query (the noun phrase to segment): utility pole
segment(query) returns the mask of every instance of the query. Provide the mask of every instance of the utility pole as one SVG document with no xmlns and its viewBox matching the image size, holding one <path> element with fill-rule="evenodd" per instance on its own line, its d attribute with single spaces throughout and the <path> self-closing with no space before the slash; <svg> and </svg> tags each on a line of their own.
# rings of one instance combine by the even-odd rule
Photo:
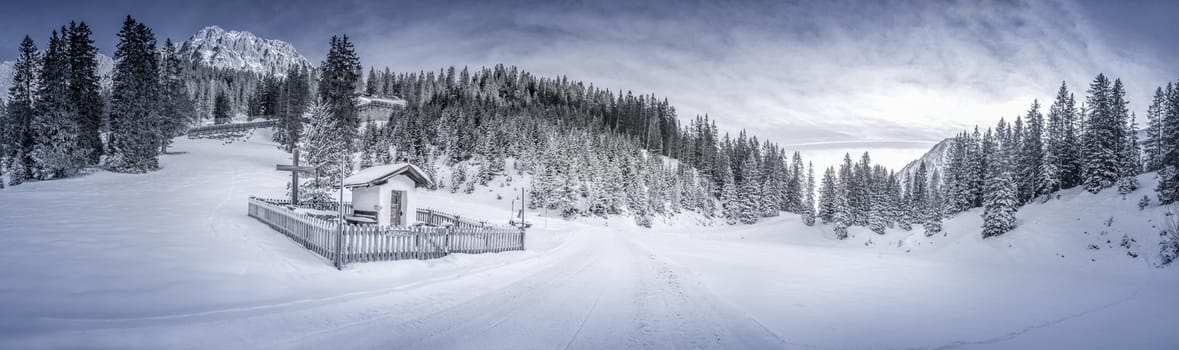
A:
<svg viewBox="0 0 1179 350">
<path fill-rule="evenodd" d="M 343 251 L 342 246 L 344 241 L 343 237 L 345 224 L 344 217 L 344 202 L 343 198 L 344 190 L 344 175 L 345 163 L 347 159 L 347 153 L 343 152 L 341 155 L 341 159 L 339 167 L 339 196 L 338 211 L 337 232 L 335 260 L 335 266 L 338 270 L 342 270 L 343 264 L 342 253 Z"/>
</svg>

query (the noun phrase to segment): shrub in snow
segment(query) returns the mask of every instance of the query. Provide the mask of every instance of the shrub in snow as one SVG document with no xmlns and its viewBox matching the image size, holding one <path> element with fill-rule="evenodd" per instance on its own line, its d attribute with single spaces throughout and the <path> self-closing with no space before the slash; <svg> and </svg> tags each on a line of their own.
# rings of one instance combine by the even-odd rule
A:
<svg viewBox="0 0 1179 350">
<path fill-rule="evenodd" d="M 847 224 L 842 221 L 837 221 L 835 225 L 834 231 L 835 233 L 835 237 L 840 240 L 846 239 L 848 237 Z"/>
<path fill-rule="evenodd" d="M 814 226 L 816 219 L 813 212 L 809 211 L 803 214 L 803 221 L 805 225 L 810 226 Z"/>
<path fill-rule="evenodd" d="M 1179 209 L 1179 204 L 1171 204 L 1165 215 L 1164 222 L 1163 240 L 1160 243 L 1160 247 L 1161 265 L 1168 265 L 1179 257 L 1179 217 L 1176 213 Z"/>
<path fill-rule="evenodd" d="M 928 221 L 924 225 L 924 232 L 926 237 L 931 237 L 938 233 L 942 232 L 942 223 L 940 217 L 935 217 Z"/>
<path fill-rule="evenodd" d="M 1138 188 L 1138 182 L 1136 176 L 1123 176 L 1117 181 L 1118 189 L 1118 193 L 1124 195 L 1132 192 Z"/>
<path fill-rule="evenodd" d="M 456 193 L 459 189 L 461 184 L 463 184 L 466 180 L 466 165 L 459 165 L 461 166 L 456 166 L 452 172 L 451 182 L 452 186 L 451 189 L 451 193 Z"/>
</svg>

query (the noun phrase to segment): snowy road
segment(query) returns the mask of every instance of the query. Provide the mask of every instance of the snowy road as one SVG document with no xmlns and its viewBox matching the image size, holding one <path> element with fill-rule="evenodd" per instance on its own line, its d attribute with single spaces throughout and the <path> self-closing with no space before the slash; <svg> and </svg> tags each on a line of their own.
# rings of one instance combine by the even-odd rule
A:
<svg viewBox="0 0 1179 350">
<path fill-rule="evenodd" d="M 244 213 L 248 195 L 281 196 L 285 174 L 273 170 L 285 157 L 271 143 L 180 140 L 159 173 L 137 175 L 99 173 L 68 180 L 29 183 L 0 192 L 0 349 L 83 348 L 138 349 L 239 349 L 466 348 L 493 349 L 735 348 L 1106 349 L 1110 348 L 1165 349 L 1179 341 L 1172 327 L 1179 322 L 1179 278 L 1173 269 L 1157 269 L 1116 249 L 1090 250 L 1073 238 L 1031 236 L 982 241 L 966 236 L 933 239 L 864 234 L 842 242 L 828 239 L 821 227 L 803 227 L 793 215 L 750 226 L 636 228 L 626 219 L 572 222 L 538 219 L 528 238 L 529 251 L 474 255 L 455 255 L 435 260 L 354 264 L 341 272 Z M 424 204 L 497 218 L 507 211 L 507 195 L 490 190 L 473 194 L 427 193 Z M 950 232 L 978 226 L 968 221 L 946 223 Z"/>
<path fill-rule="evenodd" d="M 708 293 L 700 283 L 662 259 L 639 247 L 628 239 L 608 230 L 581 233 L 565 244 L 554 261 L 524 274 L 519 279 L 499 288 L 471 288 L 466 293 L 446 295 L 442 290 L 455 290 L 456 286 L 441 284 L 429 286 L 431 297 L 402 304 L 397 310 L 429 310 L 412 316 L 395 316 L 323 331 L 299 340 L 299 348 L 319 349 L 335 346 L 358 348 L 387 346 L 420 349 L 456 348 L 562 348 L 585 349 L 620 348 L 782 348 L 783 342 L 755 321 L 740 314 Z"/>
</svg>

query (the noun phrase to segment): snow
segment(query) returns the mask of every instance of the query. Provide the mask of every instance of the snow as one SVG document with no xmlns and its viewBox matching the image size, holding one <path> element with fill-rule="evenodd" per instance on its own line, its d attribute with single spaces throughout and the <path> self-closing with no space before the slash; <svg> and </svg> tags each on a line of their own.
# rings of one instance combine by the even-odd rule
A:
<svg viewBox="0 0 1179 350">
<path fill-rule="evenodd" d="M 386 178 L 392 175 L 402 174 L 406 172 L 415 172 L 419 178 L 428 179 L 425 172 L 416 166 L 408 163 L 397 163 L 393 164 L 375 166 L 363 169 L 350 176 L 344 178 L 343 183 L 345 187 L 351 187 L 360 185 L 371 184 L 376 181 Z"/>
<path fill-rule="evenodd" d="M 288 174 L 272 170 L 289 160 L 261 129 L 245 142 L 178 139 L 157 173 L 130 175 L 96 171 L 76 178 L 23 184 L 0 191 L 0 340 L 0 348 L 416 348 L 830 348 L 1169 349 L 1179 341 L 1178 269 L 1153 267 L 1164 208 L 1137 209 L 1136 201 L 1154 185 L 1151 175 L 1142 176 L 1143 187 L 1124 200 L 1110 189 L 1095 196 L 1076 190 L 1019 211 L 1017 229 L 993 239 L 980 239 L 978 211 L 968 212 L 945 222 L 945 236 L 923 237 L 920 228 L 877 235 L 864 228 L 852 228 L 849 240 L 833 240 L 830 226 L 807 227 L 789 213 L 755 225 L 699 227 L 689 215 L 642 230 L 627 217 L 566 221 L 529 211 L 528 251 L 473 255 L 460 254 L 434 260 L 353 264 L 341 271 L 245 214 L 248 195 L 282 197 Z M 495 222 L 507 220 L 517 186 L 528 185 L 527 176 L 515 175 L 510 185 L 503 176 L 472 194 L 418 191 L 422 205 Z M 1134 259 L 1118 244 L 1123 233 L 1137 240 Z"/>
</svg>

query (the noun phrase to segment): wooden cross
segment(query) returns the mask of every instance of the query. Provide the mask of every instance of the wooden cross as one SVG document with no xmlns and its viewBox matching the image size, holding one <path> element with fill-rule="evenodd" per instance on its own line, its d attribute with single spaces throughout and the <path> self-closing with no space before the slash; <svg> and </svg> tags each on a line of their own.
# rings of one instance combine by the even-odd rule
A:
<svg viewBox="0 0 1179 350">
<path fill-rule="evenodd" d="M 293 164 L 289 165 L 280 164 L 276 165 L 276 171 L 286 171 L 291 172 L 292 179 L 291 194 L 291 205 L 298 205 L 299 201 L 298 200 L 299 174 L 302 173 L 311 174 L 315 171 L 316 167 L 299 166 L 299 151 L 296 147 L 293 151 Z"/>
</svg>

